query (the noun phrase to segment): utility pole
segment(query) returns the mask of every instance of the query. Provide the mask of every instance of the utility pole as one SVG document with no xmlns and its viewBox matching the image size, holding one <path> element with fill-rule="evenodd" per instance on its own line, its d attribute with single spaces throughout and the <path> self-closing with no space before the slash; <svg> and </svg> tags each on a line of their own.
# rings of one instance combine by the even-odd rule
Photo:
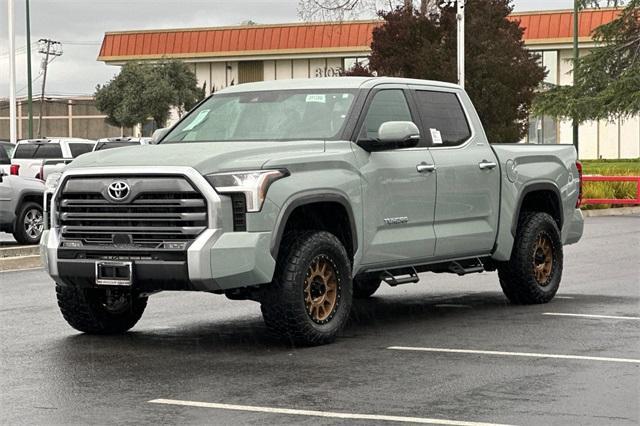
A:
<svg viewBox="0 0 640 426">
<path fill-rule="evenodd" d="M 27 78 L 28 96 L 27 100 L 28 106 L 28 138 L 31 139 L 33 138 L 33 110 L 32 87 L 31 53 L 31 46 L 30 23 L 30 0 L 26 0 L 26 33 L 27 55 Z"/>
<path fill-rule="evenodd" d="M 577 81 L 577 70 L 576 66 L 579 59 L 578 39 L 579 23 L 579 9 L 578 0 L 574 0 L 573 21 L 573 84 L 575 85 Z M 573 137 L 573 142 L 579 159 L 579 126 L 577 121 L 574 117 L 572 125 Z"/>
<path fill-rule="evenodd" d="M 9 51 L 9 73 L 10 109 L 10 142 L 15 144 L 17 142 L 16 121 L 16 88 L 15 47 L 14 8 L 14 0 L 8 0 L 8 29 Z"/>
<path fill-rule="evenodd" d="M 457 20 L 457 67 L 458 83 L 464 90 L 465 82 L 465 52 L 464 48 L 465 32 L 464 9 L 465 5 L 465 0 L 457 0 L 457 12 L 456 16 Z"/>
<path fill-rule="evenodd" d="M 40 101 L 38 129 L 38 138 L 42 137 L 41 131 L 42 127 L 43 111 L 45 99 L 45 92 L 47 73 L 48 65 L 50 62 L 49 58 L 52 57 L 54 58 L 63 54 L 60 42 L 47 39 L 39 39 L 39 53 L 46 55 L 44 56 L 41 66 L 43 77 Z"/>
</svg>

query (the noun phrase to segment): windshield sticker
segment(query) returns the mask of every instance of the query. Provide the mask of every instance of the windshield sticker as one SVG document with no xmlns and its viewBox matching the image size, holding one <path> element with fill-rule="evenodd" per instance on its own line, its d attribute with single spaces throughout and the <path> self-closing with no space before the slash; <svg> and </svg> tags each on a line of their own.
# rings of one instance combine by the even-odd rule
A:
<svg viewBox="0 0 640 426">
<path fill-rule="evenodd" d="M 309 103 L 315 102 L 318 103 L 326 103 L 326 95 L 324 94 L 310 94 L 306 96 L 306 102 Z"/>
<path fill-rule="evenodd" d="M 433 144 L 443 144 L 443 142 L 440 131 L 436 129 L 432 128 L 428 129 L 430 130 L 432 141 Z"/>
<path fill-rule="evenodd" d="M 193 121 L 186 126 L 183 130 L 183 131 L 187 131 L 191 130 L 201 123 L 202 122 L 203 122 L 208 115 L 210 111 L 209 109 L 205 109 L 205 110 L 200 111 L 197 116 L 193 119 Z"/>
</svg>

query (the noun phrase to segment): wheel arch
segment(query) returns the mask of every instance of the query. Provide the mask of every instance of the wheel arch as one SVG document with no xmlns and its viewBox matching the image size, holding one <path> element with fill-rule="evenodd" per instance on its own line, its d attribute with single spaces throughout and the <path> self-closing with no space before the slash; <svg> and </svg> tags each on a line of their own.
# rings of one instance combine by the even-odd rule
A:
<svg viewBox="0 0 640 426">
<path fill-rule="evenodd" d="M 564 218 L 563 206 L 560 191 L 554 183 L 548 182 L 537 182 L 530 184 L 523 188 L 520 194 L 514 215 L 512 219 L 511 234 L 515 237 L 520 216 L 523 211 L 536 211 L 549 213 L 555 220 L 560 230 L 562 229 Z"/>
<path fill-rule="evenodd" d="M 342 235 L 341 239 L 345 238 L 346 248 L 352 258 L 358 249 L 358 238 L 356 222 L 352 207 L 346 195 L 336 191 L 323 191 L 321 192 L 313 192 L 300 194 L 288 199 L 282 207 L 275 226 L 270 249 L 272 256 L 277 259 L 282 239 L 293 215 L 296 211 L 316 205 L 331 206 L 342 209 L 346 215 L 348 237 Z"/>
</svg>

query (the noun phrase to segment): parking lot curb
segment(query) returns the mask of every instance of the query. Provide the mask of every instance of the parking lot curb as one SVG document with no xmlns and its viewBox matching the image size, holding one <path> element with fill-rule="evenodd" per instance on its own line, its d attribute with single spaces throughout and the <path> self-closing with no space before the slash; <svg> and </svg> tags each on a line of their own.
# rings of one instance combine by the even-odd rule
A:
<svg viewBox="0 0 640 426">
<path fill-rule="evenodd" d="M 584 217 L 589 217 L 612 216 L 618 216 L 638 214 L 640 213 L 640 206 L 633 206 L 629 207 L 613 208 L 605 209 L 587 210 L 583 210 Z"/>
<path fill-rule="evenodd" d="M 37 268 L 42 266 L 41 259 L 39 255 L 30 255 L 27 256 L 0 257 L 0 272 L 5 271 L 10 271 L 26 269 L 30 269 Z"/>
<path fill-rule="evenodd" d="M 5 258 L 11 257 L 28 256 L 39 255 L 39 246 L 35 245 L 29 245 L 27 246 L 12 246 L 0 247 L 0 259 Z"/>
</svg>

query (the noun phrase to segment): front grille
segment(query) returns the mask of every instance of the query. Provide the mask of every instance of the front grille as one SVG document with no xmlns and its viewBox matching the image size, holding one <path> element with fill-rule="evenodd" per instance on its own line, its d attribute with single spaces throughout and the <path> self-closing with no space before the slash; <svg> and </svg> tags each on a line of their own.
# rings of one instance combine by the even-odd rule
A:
<svg viewBox="0 0 640 426">
<path fill-rule="evenodd" d="M 162 248 L 169 243 L 189 243 L 207 227 L 207 204 L 203 196 L 183 177 L 136 176 L 123 178 L 117 177 L 72 177 L 66 181 L 57 200 L 60 226 L 63 240 L 79 240 L 85 245 Z M 116 180 L 126 182 L 131 190 L 129 195 L 124 201 L 115 201 L 108 196 L 107 187 Z"/>
</svg>

